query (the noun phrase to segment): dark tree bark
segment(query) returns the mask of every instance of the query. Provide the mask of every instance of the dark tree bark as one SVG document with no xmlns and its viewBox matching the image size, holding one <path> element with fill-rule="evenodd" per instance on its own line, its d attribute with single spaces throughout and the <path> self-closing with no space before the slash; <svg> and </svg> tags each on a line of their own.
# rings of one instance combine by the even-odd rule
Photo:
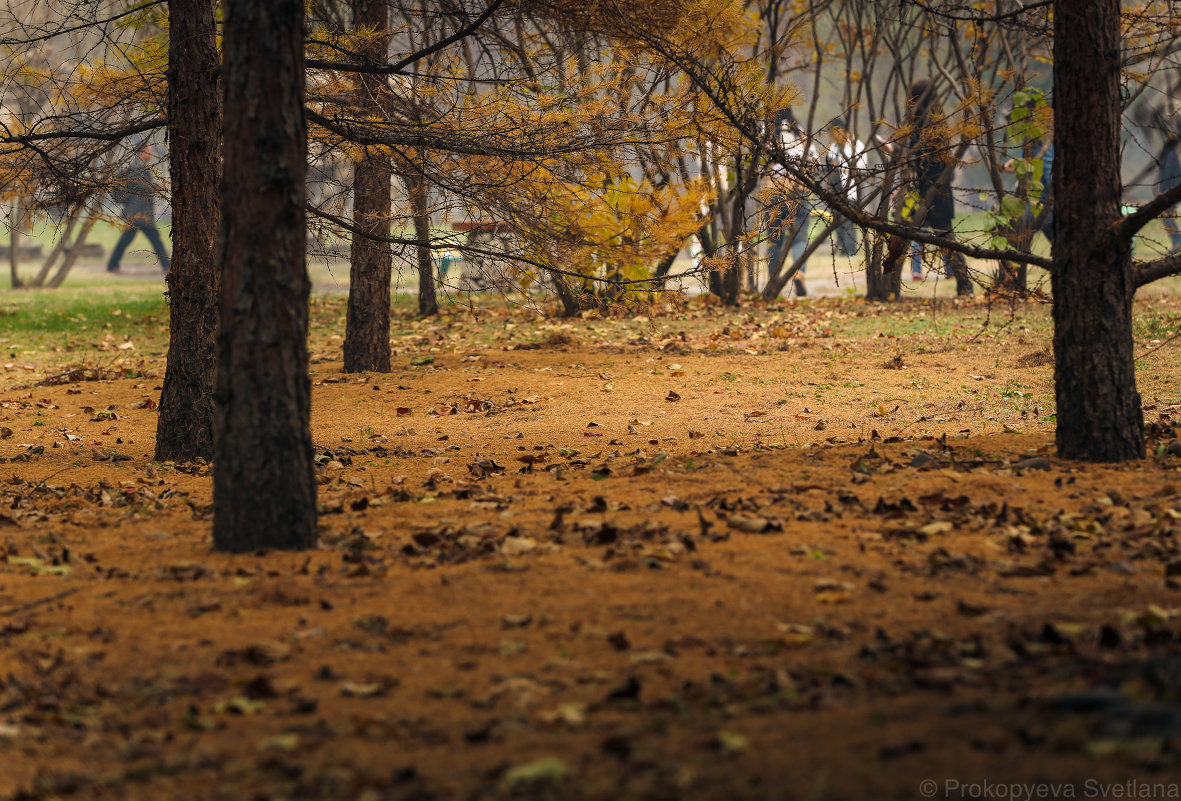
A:
<svg viewBox="0 0 1181 801">
<path fill-rule="evenodd" d="M 728 269 L 721 275 L 721 296 L 724 304 L 728 306 L 738 306 L 740 300 L 742 269 L 742 261 L 741 254 L 735 254 Z"/>
<path fill-rule="evenodd" d="M 415 231 L 419 281 L 418 305 L 420 314 L 424 316 L 433 316 L 439 314 L 434 266 L 430 244 L 430 215 L 428 201 L 428 185 L 420 170 L 415 172 L 406 174 Z"/>
<path fill-rule="evenodd" d="M 1062 457 L 1092 461 L 1120 461 L 1144 457 L 1144 428 L 1140 397 L 1135 385 L 1131 304 L 1134 292 L 1131 264 L 1131 242 L 1116 231 L 1121 209 L 1119 149 L 1120 123 L 1120 0 L 1054 0 L 1054 87 L 1056 159 L 1052 180 L 1055 203 L 1055 235 L 1052 271 L 1058 454 Z"/>
<path fill-rule="evenodd" d="M 343 353 L 344 372 L 374 371 L 390 372 L 390 296 L 392 261 L 388 242 L 354 232 L 350 254 L 350 282 Z M 391 233 L 390 214 L 391 194 L 390 185 L 391 171 L 387 159 L 378 155 L 367 155 L 354 165 L 354 223 L 359 230 L 374 237 L 388 239 Z"/>
<path fill-rule="evenodd" d="M 563 276 L 554 276 L 553 281 L 554 290 L 562 305 L 562 317 L 571 318 L 580 314 L 585 306 L 579 300 L 584 297 L 583 293 L 573 290 L 567 285 Z"/>
<path fill-rule="evenodd" d="M 892 240 L 900 237 L 877 235 L 872 237 L 872 244 L 868 249 L 866 269 L 866 301 L 888 301 L 897 300 L 901 295 L 901 274 L 903 263 L 901 256 L 896 253 L 898 243 Z M 896 159 L 900 154 L 896 152 L 895 158 L 890 160 L 881 181 L 876 216 L 884 217 L 889 214 L 892 192 L 898 167 Z M 907 244 L 904 239 L 902 245 L 905 250 Z M 863 235 L 869 237 L 868 229 Z M 893 244 L 895 251 L 890 250 Z"/>
<path fill-rule="evenodd" d="M 350 283 L 343 354 L 345 372 L 375 371 L 390 372 L 390 293 L 392 262 L 388 239 L 390 235 L 391 190 L 390 185 L 392 173 L 388 154 L 367 147 L 362 158 L 354 164 L 354 224 L 370 237 L 354 233 L 351 244 L 350 265 Z M 390 38 L 388 32 L 388 9 L 384 0 L 352 0 L 353 24 L 355 28 L 372 28 L 382 33 L 368 40 L 364 55 L 366 60 L 378 64 L 386 62 Z M 357 103 L 361 114 L 381 115 L 385 81 L 383 76 L 362 74 L 357 76 Z"/>
<path fill-rule="evenodd" d="M 225 4 L 223 79 L 224 85 L 224 167 L 220 259 L 222 274 L 215 427 L 214 540 L 216 549 L 237 552 L 267 547 L 297 549 L 317 545 L 316 503 L 307 350 L 309 280 L 306 268 L 304 66 L 302 0 L 227 0 Z"/>
<path fill-rule="evenodd" d="M 901 275 L 903 267 L 911 253 L 911 241 L 895 235 L 887 238 L 879 256 L 877 252 L 871 257 L 874 269 L 867 269 L 866 281 L 867 279 L 866 299 L 876 301 L 897 301 L 901 296 Z M 875 248 L 881 247 L 875 244 Z"/>
<path fill-rule="evenodd" d="M 215 257 L 220 201 L 217 189 L 221 173 L 221 106 L 214 0 L 169 0 L 168 124 L 173 218 L 173 262 L 167 278 L 170 303 L 170 339 L 156 435 L 155 460 L 214 459 L 213 427 L 219 278 Z"/>
</svg>

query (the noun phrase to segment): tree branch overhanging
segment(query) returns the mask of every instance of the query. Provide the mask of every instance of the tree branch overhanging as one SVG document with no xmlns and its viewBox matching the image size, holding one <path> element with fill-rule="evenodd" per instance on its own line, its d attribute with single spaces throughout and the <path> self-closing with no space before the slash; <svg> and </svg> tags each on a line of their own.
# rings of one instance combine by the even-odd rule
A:
<svg viewBox="0 0 1181 801">
<path fill-rule="evenodd" d="M 390 75 L 402 74 L 404 69 L 410 65 L 439 52 L 473 34 L 504 4 L 505 0 L 492 0 L 480 15 L 455 33 L 404 57 L 391 64 L 382 64 L 351 62 L 341 62 L 310 59 L 305 60 L 305 67 L 339 72 Z"/>
</svg>

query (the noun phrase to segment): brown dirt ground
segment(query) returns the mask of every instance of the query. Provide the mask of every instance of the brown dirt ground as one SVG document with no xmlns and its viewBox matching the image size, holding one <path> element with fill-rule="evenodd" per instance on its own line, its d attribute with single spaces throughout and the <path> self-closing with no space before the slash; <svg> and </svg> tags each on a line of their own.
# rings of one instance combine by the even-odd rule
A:
<svg viewBox="0 0 1181 801">
<path fill-rule="evenodd" d="M 0 798 L 201 799 L 874 799 L 1014 797 L 1035 781 L 1078 797 L 1179 781 L 1181 664 L 1179 459 L 1166 451 L 1180 391 L 1173 352 L 1142 341 L 1141 386 L 1154 432 L 1153 457 L 1125 466 L 1087 466 L 1054 457 L 1047 310 L 916 305 L 891 309 L 831 301 L 732 311 L 698 305 L 658 317 L 539 324 L 525 312 L 455 312 L 436 322 L 399 321 L 394 373 L 345 377 L 338 359 L 341 300 L 318 299 L 313 314 L 313 427 L 320 457 L 322 547 L 313 553 L 212 554 L 208 466 L 151 463 L 155 400 L 163 367 L 159 342 L 104 354 L 99 373 L 62 375 L 74 356 L 31 374 L 9 365 L 2 398 L 0 513 Z"/>
</svg>

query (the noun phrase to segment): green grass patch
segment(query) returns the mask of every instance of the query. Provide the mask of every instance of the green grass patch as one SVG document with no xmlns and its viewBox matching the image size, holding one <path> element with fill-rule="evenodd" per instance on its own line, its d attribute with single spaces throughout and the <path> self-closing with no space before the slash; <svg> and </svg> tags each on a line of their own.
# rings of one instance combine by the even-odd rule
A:
<svg viewBox="0 0 1181 801">
<path fill-rule="evenodd" d="M 33 290 L 8 292 L 0 296 L 0 335 L 9 349 L 41 350 L 85 345 L 111 338 L 117 340 L 159 337 L 162 341 L 167 339 L 168 311 L 161 285 L 122 283 L 118 285 L 93 285 L 81 287 L 65 287 L 55 290 Z"/>
</svg>

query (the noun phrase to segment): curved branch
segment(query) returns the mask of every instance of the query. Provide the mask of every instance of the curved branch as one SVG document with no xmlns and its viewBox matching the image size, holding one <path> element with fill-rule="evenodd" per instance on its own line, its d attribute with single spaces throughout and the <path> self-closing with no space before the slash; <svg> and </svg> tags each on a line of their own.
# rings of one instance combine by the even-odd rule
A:
<svg viewBox="0 0 1181 801">
<path fill-rule="evenodd" d="M 1151 282 L 1175 275 L 1181 274 L 1181 253 L 1179 253 L 1137 266 L 1133 271 L 1133 285 L 1136 290 Z"/>
<path fill-rule="evenodd" d="M 25 46 L 82 30 L 95 27 L 101 27 L 157 5 L 163 5 L 169 0 L 148 0 L 147 2 L 132 7 L 101 20 L 89 21 L 66 28 L 61 28 L 41 35 L 24 38 L 0 39 L 0 46 L 7 47 Z"/>
<path fill-rule="evenodd" d="M 1149 223 L 1155 219 L 1163 212 L 1171 208 L 1181 201 L 1181 183 L 1165 192 L 1159 194 L 1132 214 L 1124 218 L 1117 224 L 1116 235 L 1123 239 L 1130 239 Z"/>
<path fill-rule="evenodd" d="M 480 16 L 450 36 L 406 56 L 393 64 L 371 65 L 346 62 L 339 62 L 311 59 L 305 60 L 305 67 L 343 72 L 374 74 L 382 75 L 399 74 L 408 66 L 446 48 L 474 33 L 503 4 L 505 0 L 492 0 Z"/>
<path fill-rule="evenodd" d="M 31 146 L 38 142 L 67 139 L 76 139 L 100 141 L 117 141 L 132 135 L 163 127 L 166 123 L 165 118 L 153 117 L 137 123 L 109 131 L 65 129 L 42 133 L 12 134 L 0 135 L 0 145 L 13 144 Z"/>
<path fill-rule="evenodd" d="M 981 23 L 998 23 L 1017 18 L 1031 11 L 1052 6 L 1052 0 L 1038 0 L 1027 5 L 1018 4 L 1017 8 L 1007 12 L 1001 12 L 990 14 L 958 14 L 954 12 L 941 10 L 922 0 L 907 0 L 913 5 L 933 16 L 951 21 Z"/>
</svg>

